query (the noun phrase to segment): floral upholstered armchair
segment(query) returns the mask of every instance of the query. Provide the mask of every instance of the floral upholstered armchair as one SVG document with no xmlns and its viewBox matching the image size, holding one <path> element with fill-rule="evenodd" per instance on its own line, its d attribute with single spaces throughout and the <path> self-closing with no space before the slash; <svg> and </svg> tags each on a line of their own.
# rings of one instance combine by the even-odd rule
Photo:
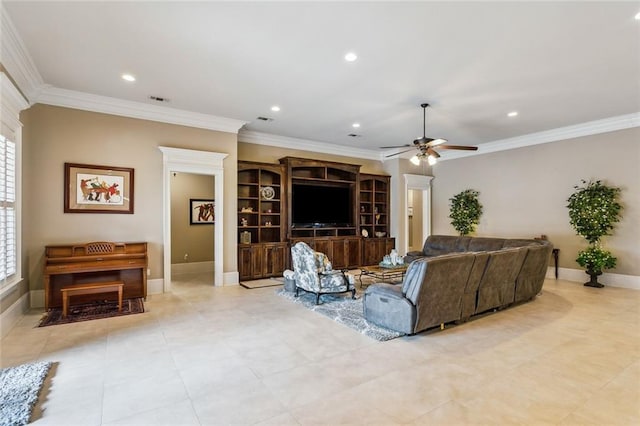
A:
<svg viewBox="0 0 640 426">
<path fill-rule="evenodd" d="M 321 294 L 352 292 L 352 299 L 355 299 L 355 286 L 343 270 L 333 270 L 331 264 L 324 253 L 315 252 L 310 246 L 303 242 L 299 242 L 291 248 L 292 259 L 296 289 L 296 298 L 298 295 L 299 289 L 316 294 L 316 304 L 319 304 Z"/>
</svg>

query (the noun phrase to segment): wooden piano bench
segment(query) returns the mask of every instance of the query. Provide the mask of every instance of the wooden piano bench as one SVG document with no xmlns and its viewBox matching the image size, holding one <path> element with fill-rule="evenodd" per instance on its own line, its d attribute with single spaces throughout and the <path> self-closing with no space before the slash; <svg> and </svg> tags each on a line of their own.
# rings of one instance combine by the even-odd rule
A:
<svg viewBox="0 0 640 426">
<path fill-rule="evenodd" d="M 109 282 L 101 282 L 75 285 L 61 288 L 63 306 L 62 317 L 67 317 L 69 305 L 69 300 L 71 296 L 117 292 L 118 294 L 118 311 L 121 312 L 122 308 L 123 287 L 124 283 L 121 281 L 113 281 Z"/>
</svg>

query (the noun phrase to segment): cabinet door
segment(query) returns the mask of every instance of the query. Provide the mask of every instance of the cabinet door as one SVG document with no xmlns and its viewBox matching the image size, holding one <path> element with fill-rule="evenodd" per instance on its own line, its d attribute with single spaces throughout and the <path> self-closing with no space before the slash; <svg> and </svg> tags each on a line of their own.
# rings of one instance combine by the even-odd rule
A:
<svg viewBox="0 0 640 426">
<path fill-rule="evenodd" d="M 264 246 L 263 253 L 264 266 L 263 277 L 280 276 L 286 268 L 287 250 L 286 244 L 268 244 Z"/>
<path fill-rule="evenodd" d="M 348 255 L 348 247 L 345 240 L 341 239 L 337 240 L 331 240 L 331 255 L 332 265 L 334 269 L 342 269 L 347 267 Z"/>
<path fill-rule="evenodd" d="M 395 248 L 395 238 L 387 238 L 386 240 L 385 238 L 385 243 L 384 254 L 387 254 L 391 252 L 391 250 Z"/>
<path fill-rule="evenodd" d="M 317 239 L 314 241 L 314 245 L 313 247 L 315 251 L 323 253 L 333 262 L 334 258 L 332 250 L 332 245 L 330 240 L 324 239 Z"/>
<path fill-rule="evenodd" d="M 356 268 L 362 265 L 362 258 L 361 239 L 358 237 L 354 238 L 350 238 L 345 241 L 345 243 L 347 246 L 347 252 L 345 257 L 348 258 L 347 268 Z"/>
<path fill-rule="evenodd" d="M 239 280 L 247 280 L 252 279 L 253 275 L 252 264 L 252 246 L 238 246 L 238 258 Z"/>
<path fill-rule="evenodd" d="M 365 238 L 363 241 L 363 265 L 373 265 L 377 264 L 382 261 L 382 257 L 379 258 L 378 252 L 379 252 L 378 245 L 378 239 L 369 239 Z"/>
<path fill-rule="evenodd" d="M 263 253 L 264 247 L 263 245 L 254 245 L 251 249 L 251 278 L 253 279 L 262 278 L 264 275 L 264 257 Z"/>
</svg>

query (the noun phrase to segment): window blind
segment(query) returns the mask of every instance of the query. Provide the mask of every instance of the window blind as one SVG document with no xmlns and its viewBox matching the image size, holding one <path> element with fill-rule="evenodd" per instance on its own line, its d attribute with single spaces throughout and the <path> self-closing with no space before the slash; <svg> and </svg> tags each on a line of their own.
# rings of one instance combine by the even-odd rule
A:
<svg viewBox="0 0 640 426">
<path fill-rule="evenodd" d="M 0 281 L 5 281 L 16 273 L 17 255 L 16 214 L 16 147 L 15 143 L 3 135 L 0 135 Z"/>
</svg>

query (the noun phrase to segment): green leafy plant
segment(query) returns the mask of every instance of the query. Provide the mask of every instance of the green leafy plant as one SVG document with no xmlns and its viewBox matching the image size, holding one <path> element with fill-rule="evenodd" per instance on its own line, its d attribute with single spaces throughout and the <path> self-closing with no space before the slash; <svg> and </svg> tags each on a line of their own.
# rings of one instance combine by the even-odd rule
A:
<svg viewBox="0 0 640 426">
<path fill-rule="evenodd" d="M 461 235 L 467 235 L 472 232 L 473 232 L 475 225 L 479 224 L 479 220 L 482 213 L 483 206 L 480 203 L 478 198 L 479 192 L 471 189 L 467 189 L 449 199 L 450 203 L 450 213 L 449 217 L 452 219 L 451 224 Z"/>
<path fill-rule="evenodd" d="M 621 188 L 604 185 L 600 180 L 587 182 L 582 180 L 583 186 L 575 186 L 576 191 L 568 198 L 568 204 L 570 223 L 578 235 L 583 237 L 589 242 L 589 247 L 579 252 L 576 261 L 579 265 L 585 268 L 590 275 L 599 275 L 605 269 L 615 268 L 617 259 L 611 253 L 600 246 L 600 241 L 603 236 L 610 235 L 616 223 L 620 221 L 622 206 L 619 202 Z M 592 282 L 584 284 L 601 287 L 592 277 Z"/>
<path fill-rule="evenodd" d="M 586 249 L 579 252 L 576 261 L 577 263 L 588 271 L 597 274 L 601 273 L 605 269 L 615 268 L 617 259 L 608 251 L 603 249 L 597 245 L 591 245 Z"/>
<path fill-rule="evenodd" d="M 604 235 L 611 235 L 610 232 L 614 229 L 614 224 L 620 220 L 620 212 L 622 207 L 618 200 L 621 189 L 616 187 L 612 187 L 602 184 L 600 180 L 587 182 L 582 179 L 583 187 L 575 186 L 576 191 L 568 198 L 568 204 L 570 223 L 573 227 L 578 235 L 582 236 L 591 244 L 596 244 Z"/>
</svg>

